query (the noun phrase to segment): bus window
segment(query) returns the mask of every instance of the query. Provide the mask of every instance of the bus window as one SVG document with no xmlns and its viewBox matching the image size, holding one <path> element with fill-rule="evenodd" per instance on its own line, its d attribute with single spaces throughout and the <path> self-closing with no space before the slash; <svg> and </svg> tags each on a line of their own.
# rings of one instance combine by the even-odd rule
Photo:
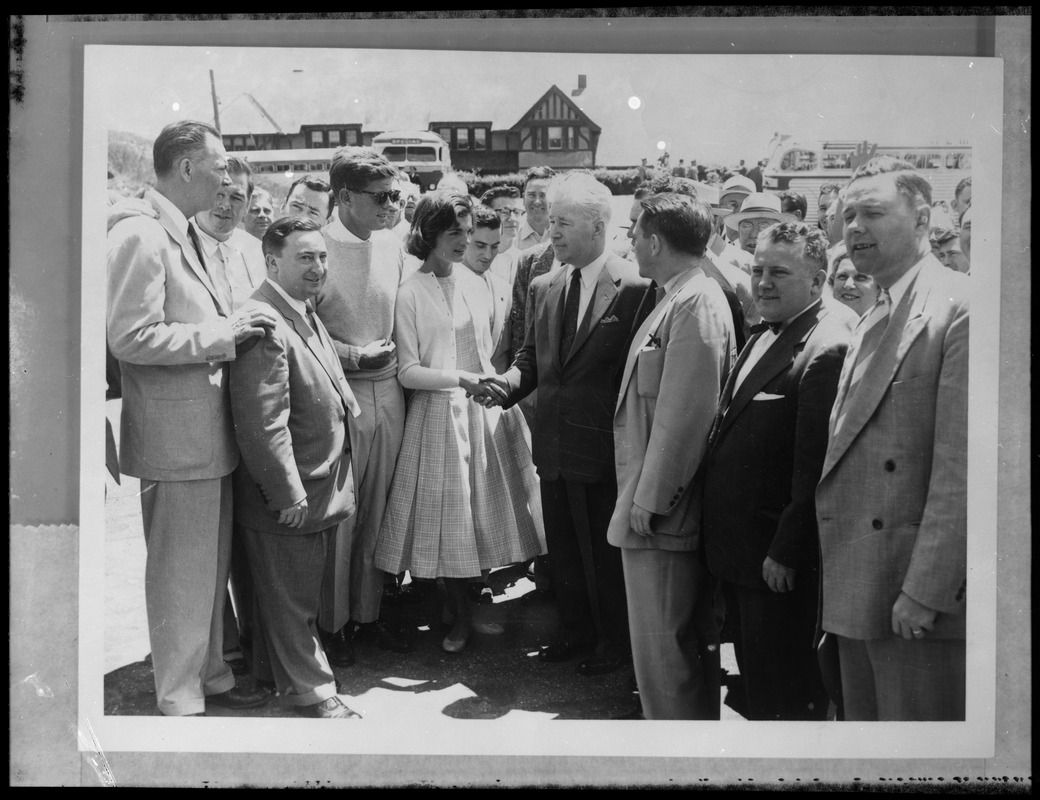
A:
<svg viewBox="0 0 1040 800">
<path fill-rule="evenodd" d="M 930 169 L 940 169 L 943 165 L 943 160 L 941 154 L 932 152 L 932 153 L 927 154 L 925 168 Z"/>
<path fill-rule="evenodd" d="M 780 169 L 784 171 L 809 171 L 817 169 L 816 152 L 805 150 L 794 149 L 789 151 L 785 154 L 781 163 Z"/>
<path fill-rule="evenodd" d="M 966 152 L 959 155 L 957 167 L 962 170 L 970 170 L 972 157 L 970 152 Z"/>
<path fill-rule="evenodd" d="M 436 149 L 431 146 L 429 147 L 408 147 L 407 152 L 408 160 L 416 162 L 433 162 L 437 160 L 436 155 Z"/>
<path fill-rule="evenodd" d="M 382 154 L 388 161 L 395 162 L 402 162 L 406 160 L 406 148 L 403 146 L 388 146 L 383 149 Z"/>
<path fill-rule="evenodd" d="M 842 170 L 849 169 L 851 164 L 851 153 L 847 152 L 839 152 L 829 151 L 824 154 L 823 158 L 822 169 L 827 170 L 835 169 Z"/>
</svg>

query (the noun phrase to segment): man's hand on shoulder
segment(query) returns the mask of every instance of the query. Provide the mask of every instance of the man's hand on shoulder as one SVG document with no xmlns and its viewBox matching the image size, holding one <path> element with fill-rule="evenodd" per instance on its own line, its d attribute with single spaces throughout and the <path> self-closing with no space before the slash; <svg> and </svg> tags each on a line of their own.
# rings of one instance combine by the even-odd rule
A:
<svg viewBox="0 0 1040 800">
<path fill-rule="evenodd" d="M 242 308 L 232 314 L 228 319 L 232 326 L 236 345 L 240 344 L 253 337 L 265 337 L 269 331 L 275 326 L 276 318 L 273 312 L 266 308 L 258 305 L 250 305 Z"/>
</svg>

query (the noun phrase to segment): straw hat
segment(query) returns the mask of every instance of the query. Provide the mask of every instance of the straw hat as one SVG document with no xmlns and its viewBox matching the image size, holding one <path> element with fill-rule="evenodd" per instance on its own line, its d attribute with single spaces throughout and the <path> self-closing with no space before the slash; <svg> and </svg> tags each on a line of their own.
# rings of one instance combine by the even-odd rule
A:
<svg viewBox="0 0 1040 800">
<path fill-rule="evenodd" d="M 797 216 L 781 212 L 781 202 L 779 197 L 771 194 L 755 192 L 749 195 L 744 201 L 739 212 L 731 214 L 725 217 L 725 224 L 731 231 L 736 231 L 742 221 L 750 219 L 769 219 L 775 222 L 797 222 Z"/>
</svg>

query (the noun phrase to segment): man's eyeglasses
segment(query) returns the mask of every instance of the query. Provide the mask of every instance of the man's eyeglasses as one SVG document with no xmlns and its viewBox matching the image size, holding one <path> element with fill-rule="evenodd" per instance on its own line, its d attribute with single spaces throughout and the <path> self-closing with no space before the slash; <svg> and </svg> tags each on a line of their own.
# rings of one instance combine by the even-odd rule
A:
<svg viewBox="0 0 1040 800">
<path fill-rule="evenodd" d="M 495 210 L 499 217 L 506 219 L 510 217 L 518 217 L 522 216 L 524 212 L 523 209 L 503 207 Z"/>
<path fill-rule="evenodd" d="M 738 225 L 739 232 L 747 233 L 752 231 L 760 232 L 777 223 L 771 220 L 761 220 L 757 221 L 749 220 L 743 220 Z"/>
<path fill-rule="evenodd" d="M 396 204 L 400 200 L 401 194 L 400 190 L 393 190 L 376 192 L 362 189 L 349 189 L 351 191 L 368 194 L 373 197 L 374 201 L 377 205 L 384 205 L 388 200 Z"/>
</svg>

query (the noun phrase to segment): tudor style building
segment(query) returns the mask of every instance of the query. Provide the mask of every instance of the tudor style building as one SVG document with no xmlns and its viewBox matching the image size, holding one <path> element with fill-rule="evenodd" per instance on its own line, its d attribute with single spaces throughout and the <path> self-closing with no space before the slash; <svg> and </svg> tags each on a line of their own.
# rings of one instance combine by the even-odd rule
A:
<svg viewBox="0 0 1040 800">
<path fill-rule="evenodd" d="M 443 138 L 450 146 L 452 164 L 458 170 L 472 170 L 490 174 L 522 171 L 533 165 L 548 165 L 554 168 L 592 168 L 596 166 L 596 154 L 601 128 L 584 113 L 575 102 L 555 84 L 510 127 L 495 128 L 495 120 L 439 120 L 429 122 L 428 129 Z M 298 134 L 269 130 L 259 132 L 222 134 L 225 147 L 230 151 L 331 148 L 343 145 L 369 144 L 381 131 L 362 130 L 361 123 L 309 123 L 301 125 Z"/>
</svg>

